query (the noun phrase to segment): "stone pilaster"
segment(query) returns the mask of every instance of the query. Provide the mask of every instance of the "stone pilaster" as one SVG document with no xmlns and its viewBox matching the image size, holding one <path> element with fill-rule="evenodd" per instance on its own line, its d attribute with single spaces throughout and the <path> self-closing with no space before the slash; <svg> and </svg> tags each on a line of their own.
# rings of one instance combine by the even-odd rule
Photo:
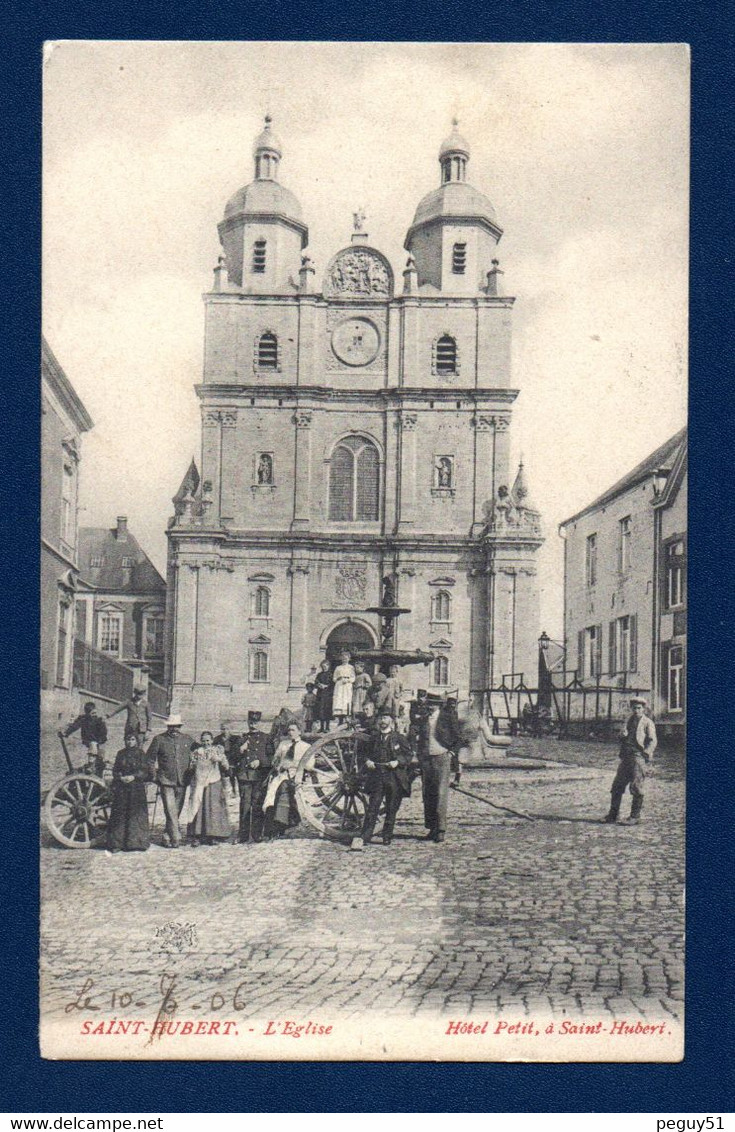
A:
<svg viewBox="0 0 735 1132">
<path fill-rule="evenodd" d="M 311 410 L 297 409 L 294 415 L 294 422 L 296 429 L 295 460 L 294 473 L 295 478 L 294 501 L 294 515 L 292 523 L 292 529 L 308 528 L 310 524 L 310 505 L 312 484 L 311 435 L 312 414 Z"/>
<path fill-rule="evenodd" d="M 313 659 L 309 650 L 309 563 L 304 560 L 293 560 L 288 568 L 291 584 L 289 630 L 289 690 L 303 687 L 304 673 L 308 672 Z"/>
<path fill-rule="evenodd" d="M 400 471 L 399 488 L 398 521 L 397 526 L 399 530 L 409 529 L 415 524 L 416 510 L 416 482 L 417 422 L 418 418 L 416 412 L 402 412 L 397 422 L 399 433 Z"/>
<path fill-rule="evenodd" d="M 471 533 L 474 537 L 481 533 L 485 525 L 484 504 L 487 499 L 492 497 L 492 479 L 495 460 L 495 430 L 493 417 L 487 414 L 477 413 L 472 422 L 474 433 L 474 474 L 473 497 L 473 519 Z"/>
<path fill-rule="evenodd" d="M 490 492 L 486 498 L 494 498 L 499 485 L 505 484 L 510 488 L 510 430 L 511 418 L 509 414 L 495 414 L 493 418 L 495 435 L 494 450 L 494 465 L 492 471 L 493 478 L 490 487 Z"/>
<path fill-rule="evenodd" d="M 175 565 L 177 575 L 176 592 L 176 609 L 175 654 L 173 680 L 174 684 L 193 684 L 196 679 L 196 655 L 198 624 L 198 604 L 199 566 L 183 557 Z"/>
<path fill-rule="evenodd" d="M 204 526 L 219 525 L 222 472 L 222 445 L 221 412 L 216 409 L 204 409 L 202 420 L 202 502 L 205 507 Z"/>
<path fill-rule="evenodd" d="M 235 472 L 237 461 L 237 435 L 238 413 L 237 409 L 227 409 L 220 412 L 220 448 L 219 471 L 218 514 L 220 522 L 224 524 L 233 521 L 235 513 L 235 501 L 232 493 L 234 484 L 237 478 Z"/>
</svg>

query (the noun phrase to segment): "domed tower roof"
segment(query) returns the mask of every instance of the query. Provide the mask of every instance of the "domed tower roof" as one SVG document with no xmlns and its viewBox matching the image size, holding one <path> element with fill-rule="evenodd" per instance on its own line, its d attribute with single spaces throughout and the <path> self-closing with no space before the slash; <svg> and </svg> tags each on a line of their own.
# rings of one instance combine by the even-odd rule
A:
<svg viewBox="0 0 735 1132">
<path fill-rule="evenodd" d="M 412 239 L 418 230 L 445 221 L 451 223 L 459 220 L 480 225 L 488 228 L 497 242 L 503 231 L 498 225 L 495 209 L 487 196 L 469 184 L 466 179 L 466 170 L 470 155 L 470 146 L 459 131 L 456 117 L 451 134 L 442 142 L 439 152 L 439 160 L 442 173 L 440 186 L 426 194 L 419 203 L 403 246 L 410 250 Z"/>
<path fill-rule="evenodd" d="M 462 217 L 483 220 L 497 228 L 496 212 L 490 200 L 481 192 L 465 182 L 450 182 L 426 194 L 418 204 L 411 227 L 442 218 Z"/>
<path fill-rule="evenodd" d="M 255 140 L 253 147 L 253 156 L 257 157 L 260 152 L 265 151 L 275 153 L 279 158 L 282 157 L 282 146 L 280 140 L 272 129 L 272 119 L 270 115 L 265 115 L 265 128 Z"/>
<path fill-rule="evenodd" d="M 293 193 L 281 185 L 278 179 L 279 166 L 282 155 L 282 144 L 272 128 L 272 118 L 267 114 L 264 128 L 254 141 L 253 150 L 255 179 L 236 191 L 227 202 L 224 212 L 224 218 L 220 225 L 220 231 L 238 221 L 261 217 L 275 217 L 301 232 L 302 248 L 308 244 L 308 229 L 304 223 L 301 205 Z"/>
<path fill-rule="evenodd" d="M 236 191 L 227 203 L 224 212 L 225 219 L 244 213 L 254 216 L 278 214 L 303 225 L 303 215 L 301 206 L 295 195 L 276 181 L 256 180 Z"/>
<path fill-rule="evenodd" d="M 446 157 L 453 154 L 457 154 L 464 155 L 467 160 L 469 160 L 470 154 L 469 144 L 459 132 L 458 127 L 458 119 L 454 118 L 452 124 L 453 126 L 452 133 L 443 141 L 439 151 L 439 157 L 440 163 Z"/>
</svg>

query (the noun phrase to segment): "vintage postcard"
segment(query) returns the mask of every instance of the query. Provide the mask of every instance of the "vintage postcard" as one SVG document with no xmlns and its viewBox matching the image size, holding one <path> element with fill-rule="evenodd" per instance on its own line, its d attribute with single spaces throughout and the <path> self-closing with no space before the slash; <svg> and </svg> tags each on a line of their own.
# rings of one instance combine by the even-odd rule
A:
<svg viewBox="0 0 735 1132">
<path fill-rule="evenodd" d="M 687 509 L 687 290 L 689 55 L 685 45 L 62 41 L 44 46 L 42 607 L 41 1054 L 52 1059 L 679 1061 L 683 1055 Z"/>
</svg>

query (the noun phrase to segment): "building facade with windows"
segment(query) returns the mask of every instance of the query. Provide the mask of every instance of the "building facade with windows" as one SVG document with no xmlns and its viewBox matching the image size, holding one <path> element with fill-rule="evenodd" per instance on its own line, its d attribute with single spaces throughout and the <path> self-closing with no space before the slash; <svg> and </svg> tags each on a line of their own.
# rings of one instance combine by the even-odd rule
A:
<svg viewBox="0 0 735 1132">
<path fill-rule="evenodd" d="M 75 636 L 107 656 L 134 669 L 147 668 L 152 681 L 163 683 L 164 673 L 166 583 L 130 530 L 125 516 L 120 516 L 114 528 L 83 527 L 79 532 L 79 566 L 80 578 L 75 605 Z"/>
<path fill-rule="evenodd" d="M 72 661 L 74 604 L 79 578 L 79 559 L 77 509 L 82 434 L 93 427 L 93 422 L 44 338 L 42 342 L 42 410 L 41 453 L 43 489 L 41 503 L 41 676 L 42 719 L 55 719 L 69 708 L 72 695 Z"/>
<path fill-rule="evenodd" d="M 404 681 L 438 690 L 457 687 L 464 696 L 509 672 L 535 672 L 539 624 L 536 555 L 542 536 L 521 467 L 514 476 L 508 457 L 513 408 L 518 392 L 510 376 L 512 298 L 504 295 L 495 250 L 502 233 L 490 201 L 467 181 L 469 147 L 456 128 L 440 149 L 440 184 L 420 201 L 405 239 L 408 261 L 397 286 L 388 258 L 369 243 L 362 212 L 355 213 L 350 242 L 333 256 L 320 277 L 305 250 L 309 234 L 297 199 L 278 181 L 282 148 L 268 120 L 254 147 L 255 179 L 229 199 L 219 230 L 222 252 L 211 292 L 205 295 L 204 379 L 197 388 L 202 414 L 202 450 L 176 494 L 169 530 L 167 672 L 176 708 L 199 717 L 297 704 L 319 661 L 346 646 L 374 648 L 380 643 L 378 617 L 365 609 L 378 603 L 383 576 L 395 576 L 398 604 L 412 611 L 399 619 L 395 648 L 430 649 L 437 657 L 430 670 L 405 669 Z"/>
<path fill-rule="evenodd" d="M 686 625 L 686 490 L 687 436 L 684 428 L 595 501 L 559 526 L 564 542 L 564 632 L 568 667 L 585 684 L 622 685 L 650 690 L 651 706 L 658 722 L 674 731 L 683 730 L 685 719 Z"/>
</svg>

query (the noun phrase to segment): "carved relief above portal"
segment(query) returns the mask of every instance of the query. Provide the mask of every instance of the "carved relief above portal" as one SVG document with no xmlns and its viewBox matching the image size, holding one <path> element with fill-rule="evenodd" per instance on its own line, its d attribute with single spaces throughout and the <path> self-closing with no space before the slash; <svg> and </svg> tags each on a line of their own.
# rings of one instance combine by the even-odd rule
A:
<svg viewBox="0 0 735 1132">
<path fill-rule="evenodd" d="M 393 289 L 392 271 L 388 262 L 381 254 L 370 248 L 345 248 L 335 256 L 327 270 L 323 286 L 323 292 L 326 298 L 351 298 L 360 299 L 371 298 L 388 299 L 392 297 Z"/>
<path fill-rule="evenodd" d="M 367 582 L 367 565 L 363 562 L 346 561 L 338 564 L 335 575 L 335 604 L 352 608 L 360 608 L 364 606 L 366 600 Z"/>
</svg>

